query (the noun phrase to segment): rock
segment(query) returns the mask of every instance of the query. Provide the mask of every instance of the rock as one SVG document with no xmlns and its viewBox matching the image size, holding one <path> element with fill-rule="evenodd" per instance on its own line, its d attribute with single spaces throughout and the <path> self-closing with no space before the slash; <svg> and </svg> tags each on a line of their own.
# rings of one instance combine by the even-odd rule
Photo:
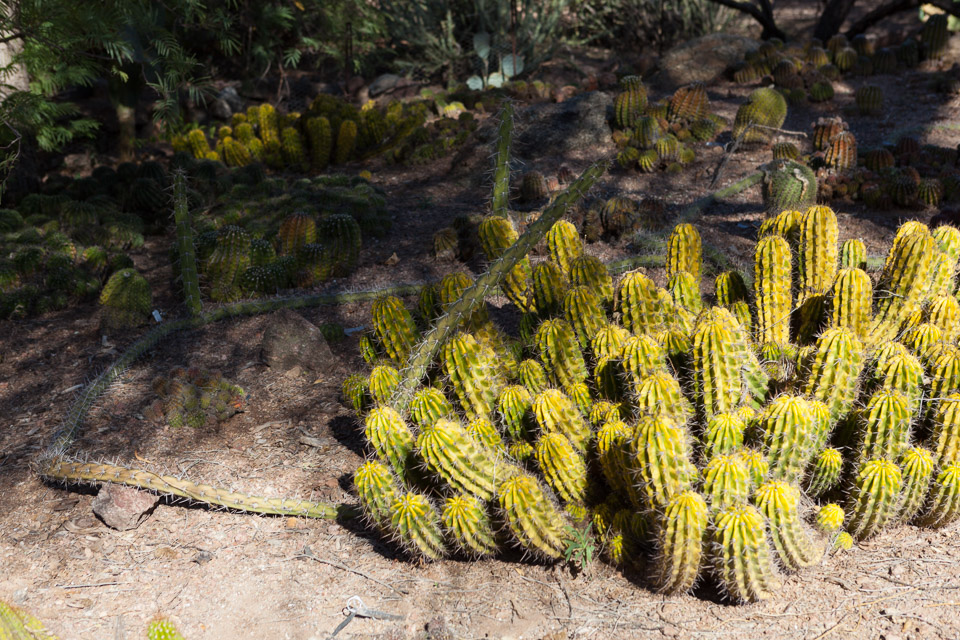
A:
<svg viewBox="0 0 960 640">
<path fill-rule="evenodd" d="M 337 363 L 320 329 L 298 314 L 290 310 L 282 310 L 272 315 L 264 331 L 261 348 L 261 357 L 267 365 L 282 372 L 288 372 L 298 367 L 315 373 L 332 371 Z"/>
<path fill-rule="evenodd" d="M 666 84 L 676 87 L 694 82 L 711 82 L 717 79 L 730 67 L 743 60 L 745 54 L 749 49 L 758 47 L 760 43 L 753 39 L 741 36 L 719 33 L 714 33 L 687 41 L 667 51 L 661 58 L 658 80 Z"/>
<path fill-rule="evenodd" d="M 244 112 L 245 106 L 244 100 L 240 96 L 235 87 L 229 86 L 222 89 L 217 96 L 217 99 L 225 101 L 232 113 Z"/>
<path fill-rule="evenodd" d="M 104 484 L 92 502 L 92 510 L 109 527 L 123 531 L 137 528 L 141 523 L 149 517 L 160 500 L 160 497 L 151 493 L 122 485 Z"/>
<path fill-rule="evenodd" d="M 564 153 L 586 149 L 598 145 L 610 145 L 612 132 L 608 123 L 608 110 L 612 108 L 612 95 L 602 92 L 589 92 L 574 97 L 561 103 L 543 103 L 531 105 L 519 113 L 517 120 L 525 124 L 513 147 L 517 157 L 531 159 L 554 153 Z M 491 141 L 495 142 L 495 127 Z"/>
<path fill-rule="evenodd" d="M 221 120 L 228 120 L 232 117 L 232 112 L 227 101 L 219 98 L 212 100 L 208 112 L 213 118 Z"/>
<path fill-rule="evenodd" d="M 402 79 L 401 77 L 395 74 L 386 73 L 379 76 L 369 85 L 368 90 L 369 96 L 372 98 L 384 93 L 391 91 L 399 85 Z"/>
</svg>

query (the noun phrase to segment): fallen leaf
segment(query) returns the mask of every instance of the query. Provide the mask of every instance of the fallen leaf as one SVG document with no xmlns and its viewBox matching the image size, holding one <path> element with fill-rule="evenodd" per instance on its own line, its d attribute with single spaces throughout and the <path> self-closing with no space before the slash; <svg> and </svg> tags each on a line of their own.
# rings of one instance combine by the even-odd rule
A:
<svg viewBox="0 0 960 640">
<path fill-rule="evenodd" d="M 393 266 L 399 263 L 400 260 L 396 253 L 393 253 L 383 264 L 387 266 Z"/>
</svg>

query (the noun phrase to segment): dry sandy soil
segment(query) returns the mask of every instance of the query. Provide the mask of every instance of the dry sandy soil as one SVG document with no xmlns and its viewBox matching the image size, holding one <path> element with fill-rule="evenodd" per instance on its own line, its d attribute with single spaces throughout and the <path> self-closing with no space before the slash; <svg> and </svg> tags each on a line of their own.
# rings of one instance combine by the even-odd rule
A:
<svg viewBox="0 0 960 640">
<path fill-rule="evenodd" d="M 960 541 L 957 527 L 934 531 L 902 526 L 785 580 L 783 589 L 761 604 L 732 607 L 705 585 L 690 595 L 666 598 L 651 592 L 642 566 L 624 574 L 597 562 L 582 574 L 562 565 L 535 564 L 515 555 L 476 562 L 410 563 L 357 523 L 260 517 L 163 502 L 140 528 L 120 533 L 103 525 L 89 510 L 96 490 L 40 483 L 29 467 L 68 408 L 75 390 L 137 338 L 137 332 L 103 334 L 92 304 L 0 328 L 0 597 L 31 610 L 63 639 L 138 638 L 152 615 L 171 616 L 187 638 L 327 638 L 343 620 L 347 599 L 358 595 L 368 608 L 404 617 L 400 620 L 354 619 L 336 637 L 529 638 L 741 637 L 756 638 L 960 638 Z M 74 448 L 90 455 L 266 495 L 298 495 L 351 504 L 350 476 L 364 456 L 355 417 L 338 400 L 343 377 L 363 369 L 354 337 L 332 346 L 340 365 L 317 378 L 281 376 L 258 361 L 259 343 L 266 316 L 226 321 L 169 338 L 136 364 L 92 411 Z M 375 181 L 388 192 L 396 234 L 366 245 L 358 273 L 335 287 L 358 290 L 437 277 L 464 265 L 435 262 L 424 239 L 458 214 L 482 211 L 488 191 L 476 173 L 485 167 L 487 150 L 477 149 L 462 166 L 448 159 L 422 169 L 375 167 Z M 158 373 L 188 362 L 220 370 L 250 393 L 246 410 L 221 424 L 198 430 L 173 430 L 146 420 L 142 414 L 151 400 L 150 381 Z M 927 70 L 870 79 L 886 89 L 888 108 L 878 118 L 847 117 L 862 146 L 878 145 L 906 126 L 957 123 L 958 98 L 926 91 Z M 697 223 L 705 239 L 740 264 L 750 264 L 754 232 L 762 216 L 758 187 L 705 211 Z M 722 154 L 709 150 L 682 176 L 644 176 L 613 169 L 602 181 L 599 192 L 662 196 L 676 209 L 702 195 Z M 842 237 L 863 237 L 872 254 L 881 254 L 902 218 L 928 219 L 935 211 L 868 212 L 858 203 L 837 203 Z M 166 259 L 167 239 L 158 239 L 134 258 L 154 286 L 156 305 L 166 316 L 179 313 Z M 792 108 L 785 128 L 805 132 L 816 117 L 849 106 L 861 78 L 839 82 L 837 99 L 830 105 Z M 368 324 L 368 304 L 304 310 L 307 319 L 356 327 Z M 610 149 L 606 140 L 564 159 L 546 155 L 530 167 L 552 174 L 562 161 L 578 170 Z M 714 109 L 730 119 L 750 89 L 723 82 L 709 88 Z M 769 150 L 740 152 L 728 165 L 719 186 L 733 183 L 769 159 Z M 936 130 L 920 134 L 923 141 L 956 149 L 960 130 Z M 628 256 L 629 246 L 592 244 L 587 251 L 608 258 Z M 383 265 L 393 252 L 401 259 L 395 267 Z"/>
</svg>

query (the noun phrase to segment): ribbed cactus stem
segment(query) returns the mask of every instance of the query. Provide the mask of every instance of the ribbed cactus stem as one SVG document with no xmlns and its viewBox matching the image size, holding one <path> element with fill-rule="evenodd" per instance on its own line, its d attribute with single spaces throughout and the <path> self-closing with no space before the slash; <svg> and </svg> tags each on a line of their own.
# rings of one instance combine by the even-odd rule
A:
<svg viewBox="0 0 960 640">
<path fill-rule="evenodd" d="M 707 505 L 702 496 L 694 491 L 685 491 L 671 498 L 664 510 L 658 535 L 658 583 L 662 592 L 669 593 L 679 593 L 689 591 L 694 585 L 699 573 L 708 519 Z"/>
<path fill-rule="evenodd" d="M 903 478 L 903 486 L 899 500 L 898 508 L 900 521 L 907 522 L 913 519 L 922 508 L 927 495 L 934 467 L 934 459 L 930 451 L 921 447 L 911 447 L 904 452 L 900 462 Z"/>
<path fill-rule="evenodd" d="M 895 462 L 880 459 L 867 461 L 861 464 L 855 476 L 853 490 L 849 499 L 850 505 L 848 509 L 850 523 L 847 529 L 854 537 L 861 540 L 875 535 L 897 515 L 898 499 L 902 485 L 902 472 Z"/>
<path fill-rule="evenodd" d="M 755 288 L 757 323 L 757 342 L 762 343 L 776 343 L 785 344 L 790 341 L 790 313 L 792 308 L 791 283 L 791 257 L 790 248 L 786 240 L 780 236 L 773 235 L 762 238 L 757 244 L 756 251 L 754 284 Z"/>
<path fill-rule="evenodd" d="M 173 188 L 174 216 L 176 231 L 176 242 L 180 276 L 186 305 L 191 316 L 196 317 L 202 312 L 202 302 L 200 294 L 193 233 L 187 195 L 186 174 L 181 170 L 174 172 L 173 181 Z"/>
<path fill-rule="evenodd" d="M 712 555 L 718 579 L 729 597 L 735 601 L 750 602 L 766 599 L 779 587 L 780 581 L 771 559 L 769 542 L 766 535 L 763 515 L 755 507 L 745 504 L 731 506 L 717 513 L 714 518 Z"/>
<path fill-rule="evenodd" d="M 549 558 L 560 558 L 566 546 L 564 530 L 566 522 L 562 514 L 544 492 L 534 477 L 524 474 L 519 474 L 499 484 L 497 491 L 497 499 L 510 533 L 520 546 L 527 550 Z"/>
<path fill-rule="evenodd" d="M 514 108 L 510 101 L 505 101 L 500 112 L 494 165 L 492 211 L 494 216 L 507 217 L 509 209 L 509 179 L 510 175 L 509 160 L 512 137 Z"/>
<path fill-rule="evenodd" d="M 767 518 L 769 530 L 776 550 L 785 567 L 795 571 L 816 563 L 821 559 L 824 551 L 823 546 L 816 540 L 810 536 L 799 515 L 800 490 L 796 486 L 779 481 L 765 483 L 756 489 L 754 501 L 761 513 Z"/>
</svg>

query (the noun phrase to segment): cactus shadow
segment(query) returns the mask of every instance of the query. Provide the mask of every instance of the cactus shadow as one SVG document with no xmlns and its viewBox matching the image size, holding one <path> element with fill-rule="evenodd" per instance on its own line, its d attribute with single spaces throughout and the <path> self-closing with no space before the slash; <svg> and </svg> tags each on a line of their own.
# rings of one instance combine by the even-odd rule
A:
<svg viewBox="0 0 960 640">
<path fill-rule="evenodd" d="M 364 448 L 364 442 L 361 429 L 358 427 L 357 420 L 352 416 L 343 415 L 333 418 L 328 424 L 328 428 L 330 432 L 339 443 L 361 458 L 366 457 L 366 452 Z"/>
</svg>

